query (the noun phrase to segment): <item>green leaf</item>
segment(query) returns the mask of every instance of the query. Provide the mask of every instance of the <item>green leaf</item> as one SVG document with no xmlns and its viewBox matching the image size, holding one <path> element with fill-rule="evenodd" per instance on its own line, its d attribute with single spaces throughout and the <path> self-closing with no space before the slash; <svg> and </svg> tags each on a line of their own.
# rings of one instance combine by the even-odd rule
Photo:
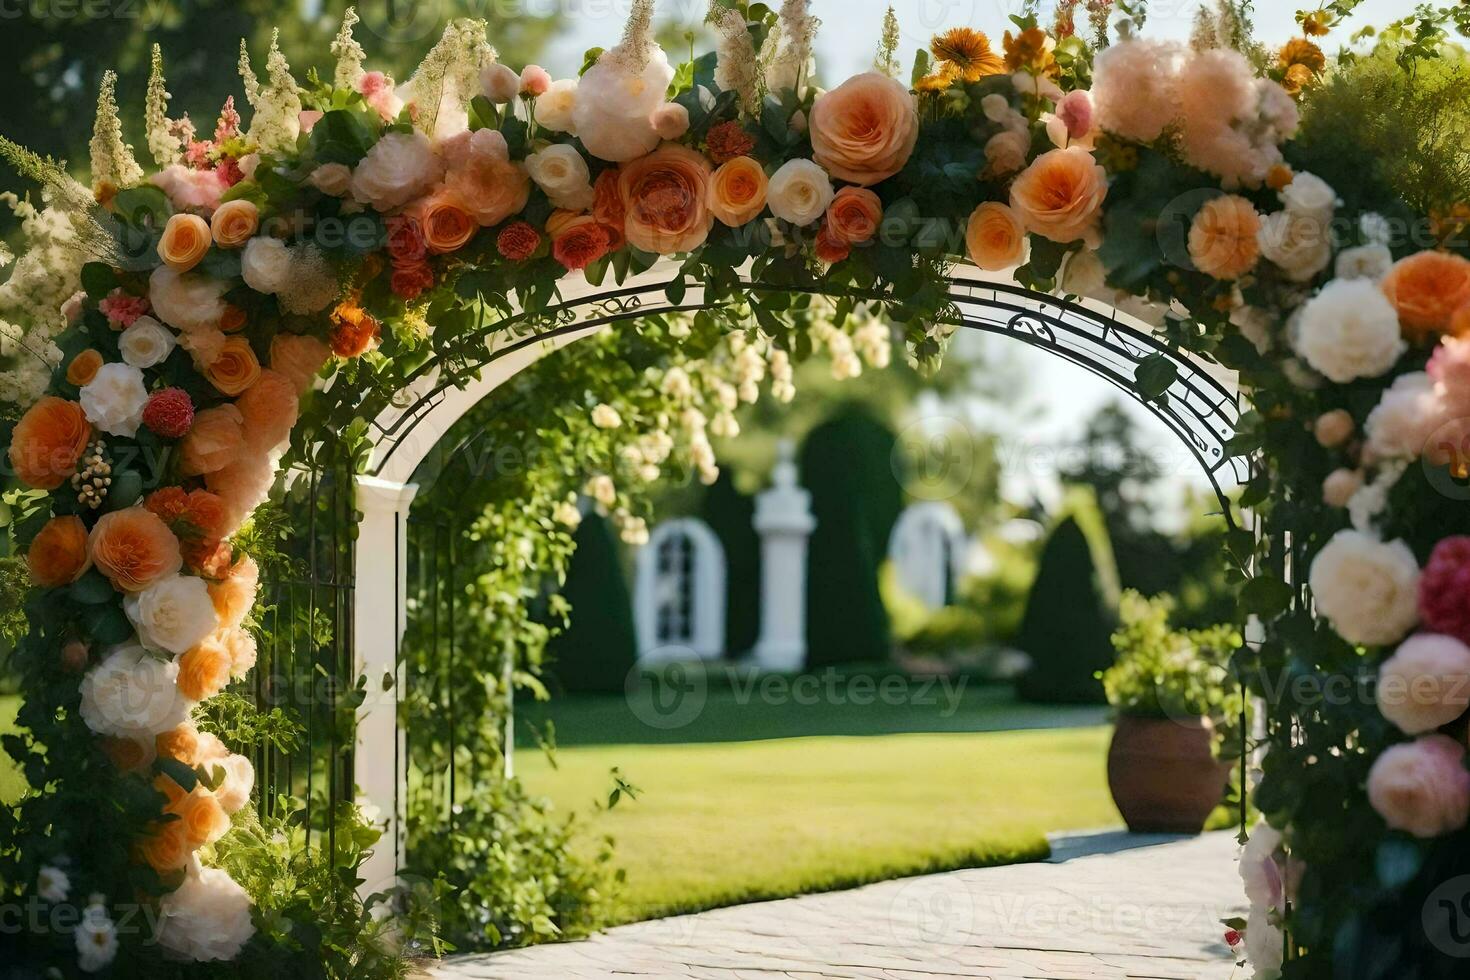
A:
<svg viewBox="0 0 1470 980">
<path fill-rule="evenodd" d="M 111 601 L 119 596 L 116 589 L 99 571 L 93 568 L 69 587 L 68 593 L 73 600 L 84 605 L 97 605 Z"/>
<path fill-rule="evenodd" d="M 117 287 L 118 281 L 115 271 L 105 263 L 97 262 L 87 262 L 81 270 L 81 284 L 91 298 L 95 300 L 100 300 Z"/>
<path fill-rule="evenodd" d="M 1165 394 L 1178 377 L 1177 365 L 1171 360 L 1161 353 L 1154 353 L 1143 359 L 1135 370 L 1135 382 L 1139 393 L 1147 400 L 1156 400 Z"/>
<path fill-rule="evenodd" d="M 159 756 L 156 762 L 157 769 L 162 773 L 172 779 L 186 793 L 191 792 L 199 783 L 198 775 L 195 770 L 178 760 L 168 756 Z"/>
<path fill-rule="evenodd" d="M 1288 608 L 1294 594 L 1291 585 L 1272 575 L 1266 574 L 1252 579 L 1240 590 L 1239 603 L 1242 612 L 1253 613 L 1266 620 L 1274 618 Z"/>
<path fill-rule="evenodd" d="M 142 475 L 133 469 L 114 473 L 113 482 L 109 490 L 106 504 L 109 511 L 121 510 L 135 505 L 142 496 L 143 482 Z"/>
</svg>

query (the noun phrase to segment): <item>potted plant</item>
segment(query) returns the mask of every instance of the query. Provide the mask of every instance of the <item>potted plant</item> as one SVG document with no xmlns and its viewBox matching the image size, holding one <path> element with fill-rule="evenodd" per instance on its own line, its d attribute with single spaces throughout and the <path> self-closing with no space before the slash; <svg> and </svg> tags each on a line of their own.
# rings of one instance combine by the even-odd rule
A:
<svg viewBox="0 0 1470 980">
<path fill-rule="evenodd" d="M 1113 666 L 1099 674 L 1116 719 L 1108 758 L 1108 779 L 1115 803 L 1131 831 L 1199 834 L 1212 811 L 1222 800 L 1232 764 L 1219 758 L 1219 750 L 1239 718 L 1241 699 L 1228 667 L 1230 655 L 1242 642 L 1235 627 L 1219 626 L 1198 630 L 1174 630 L 1168 622 L 1173 602 L 1168 596 L 1150 598 L 1128 591 L 1120 604 L 1120 626 L 1112 637 L 1118 658 Z"/>
</svg>

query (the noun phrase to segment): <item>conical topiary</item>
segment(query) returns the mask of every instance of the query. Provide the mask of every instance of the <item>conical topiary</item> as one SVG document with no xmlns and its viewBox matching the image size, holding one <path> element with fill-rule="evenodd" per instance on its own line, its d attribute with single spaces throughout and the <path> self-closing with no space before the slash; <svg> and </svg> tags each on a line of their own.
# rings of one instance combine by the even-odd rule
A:
<svg viewBox="0 0 1470 980">
<path fill-rule="evenodd" d="M 574 537 L 576 547 L 562 592 L 571 606 L 570 625 L 548 643 L 548 674 L 567 692 L 622 693 L 626 678 L 637 659 L 637 645 L 630 594 L 619 558 L 618 543 L 606 520 L 593 512 L 585 516 Z"/>
<path fill-rule="evenodd" d="M 728 656 L 737 656 L 753 648 L 759 636 L 761 572 L 759 536 L 753 528 L 754 500 L 736 488 L 729 468 L 722 468 L 717 480 L 705 493 L 702 504 L 702 516 L 720 540 L 725 553 L 727 593 L 725 649 Z"/>
<path fill-rule="evenodd" d="M 1018 692 L 1023 699 L 1044 703 L 1104 703 L 1103 685 L 1093 674 L 1112 665 L 1115 656 L 1110 638 L 1113 627 L 1113 614 L 1103 597 L 1093 551 L 1076 517 L 1069 516 L 1056 526 L 1043 548 L 1036 577 L 1028 598 L 1017 645 L 1033 662 L 1018 683 Z"/>
</svg>

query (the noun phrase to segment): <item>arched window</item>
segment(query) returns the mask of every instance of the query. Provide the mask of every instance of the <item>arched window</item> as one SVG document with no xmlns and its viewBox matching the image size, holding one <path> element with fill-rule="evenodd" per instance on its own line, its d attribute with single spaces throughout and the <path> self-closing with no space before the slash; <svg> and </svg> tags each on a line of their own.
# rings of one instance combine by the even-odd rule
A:
<svg viewBox="0 0 1470 980">
<path fill-rule="evenodd" d="M 928 608 L 937 609 L 952 603 L 965 560 L 968 542 L 961 520 L 952 506 L 942 500 L 912 504 L 902 512 L 889 539 L 889 553 L 899 584 Z"/>
<path fill-rule="evenodd" d="M 714 659 L 724 655 L 726 584 L 726 569 L 723 549 L 716 535 L 701 520 L 686 518 L 663 523 L 655 528 L 637 556 L 635 606 L 640 660 Z"/>
</svg>

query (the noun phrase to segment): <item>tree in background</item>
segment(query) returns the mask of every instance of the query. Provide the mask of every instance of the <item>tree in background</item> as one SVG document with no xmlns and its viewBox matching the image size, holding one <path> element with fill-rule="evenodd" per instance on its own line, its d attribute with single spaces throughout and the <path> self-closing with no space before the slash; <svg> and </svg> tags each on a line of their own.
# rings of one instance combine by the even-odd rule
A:
<svg viewBox="0 0 1470 980">
<path fill-rule="evenodd" d="M 570 626 L 548 643 L 548 672 L 566 692 L 620 693 L 637 658 L 637 644 L 631 600 L 616 539 L 606 519 L 595 513 L 586 514 L 575 535 L 575 550 L 561 594 L 572 608 Z"/>
<path fill-rule="evenodd" d="M 896 436 L 862 405 L 849 404 L 809 434 L 800 453 L 801 482 L 811 494 L 816 527 L 810 542 L 807 583 L 808 667 L 818 667 L 841 663 L 884 661 L 891 653 L 890 623 L 879 589 L 879 568 L 886 555 L 889 534 L 903 506 L 901 482 L 895 471 Z"/>
<path fill-rule="evenodd" d="M 760 622 L 760 540 L 753 526 L 754 500 L 737 489 L 730 471 L 723 469 L 717 481 L 705 491 L 701 504 L 701 516 L 719 538 L 724 550 L 727 570 L 727 594 L 725 651 L 728 656 L 737 656 L 753 648 L 758 638 Z"/>
<path fill-rule="evenodd" d="M 1031 667 L 1020 679 L 1017 690 L 1024 699 L 1045 703 L 1103 703 L 1103 687 L 1093 674 L 1112 665 L 1115 653 L 1110 638 L 1115 625 L 1117 599 L 1116 575 L 1109 566 L 1111 558 L 1106 547 L 1106 532 L 1100 519 L 1089 522 L 1085 506 L 1075 494 L 1070 513 L 1056 525 L 1043 548 L 1037 572 L 1028 599 L 1016 645 L 1032 659 Z"/>
</svg>

